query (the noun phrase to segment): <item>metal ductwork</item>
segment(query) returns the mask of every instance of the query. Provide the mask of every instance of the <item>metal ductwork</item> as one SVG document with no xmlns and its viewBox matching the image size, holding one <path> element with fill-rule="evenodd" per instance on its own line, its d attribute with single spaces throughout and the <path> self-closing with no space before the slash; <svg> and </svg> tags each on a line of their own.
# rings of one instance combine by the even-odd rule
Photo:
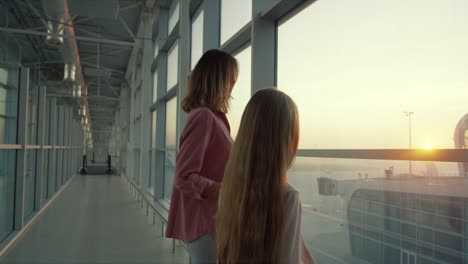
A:
<svg viewBox="0 0 468 264">
<path fill-rule="evenodd" d="M 87 98 L 87 87 L 83 75 L 82 66 L 80 60 L 77 43 L 75 37 L 75 32 L 72 19 L 69 12 L 68 1 L 64 0 L 42 0 L 42 6 L 47 16 L 48 30 L 52 33 L 66 36 L 64 37 L 57 36 L 49 38 L 46 41 L 50 44 L 57 46 L 61 51 L 64 62 L 64 80 L 73 85 L 64 85 L 64 87 L 70 87 L 69 95 L 71 93 L 74 97 L 81 98 L 78 102 L 82 109 L 89 110 Z M 89 111 L 85 111 L 83 117 L 86 121 L 84 128 L 88 133 L 88 137 L 91 137 L 90 130 L 90 120 Z"/>
</svg>

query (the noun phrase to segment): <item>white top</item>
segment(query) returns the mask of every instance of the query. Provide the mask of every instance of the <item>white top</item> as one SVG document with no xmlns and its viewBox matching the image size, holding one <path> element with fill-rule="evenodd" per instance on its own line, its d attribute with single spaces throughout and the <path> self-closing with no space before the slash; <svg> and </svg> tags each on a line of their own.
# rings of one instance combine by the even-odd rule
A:
<svg viewBox="0 0 468 264">
<path fill-rule="evenodd" d="M 296 264 L 313 264 L 314 262 L 310 254 L 305 245 L 301 230 L 301 222 L 302 210 L 301 203 L 299 199 L 299 192 L 290 185 L 288 184 L 285 188 L 285 217 L 284 222 L 285 226 L 283 236 L 283 241 L 281 249 L 280 263 Z"/>
</svg>

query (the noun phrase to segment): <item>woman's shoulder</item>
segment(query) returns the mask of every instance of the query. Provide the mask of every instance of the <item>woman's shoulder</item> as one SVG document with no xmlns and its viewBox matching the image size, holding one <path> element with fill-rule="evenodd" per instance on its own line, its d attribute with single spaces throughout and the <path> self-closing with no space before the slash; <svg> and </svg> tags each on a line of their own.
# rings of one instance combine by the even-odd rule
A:
<svg viewBox="0 0 468 264">
<path fill-rule="evenodd" d="M 188 118 L 190 119 L 207 118 L 214 118 L 215 116 L 213 112 L 210 108 L 204 107 L 199 107 L 195 109 L 194 109 L 188 114 Z"/>
</svg>

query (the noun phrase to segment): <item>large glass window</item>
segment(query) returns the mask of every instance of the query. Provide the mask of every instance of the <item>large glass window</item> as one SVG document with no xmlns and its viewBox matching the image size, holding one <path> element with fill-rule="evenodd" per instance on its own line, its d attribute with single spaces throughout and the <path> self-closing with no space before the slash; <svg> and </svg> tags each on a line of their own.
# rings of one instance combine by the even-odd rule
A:
<svg viewBox="0 0 468 264">
<path fill-rule="evenodd" d="M 231 96 L 232 97 L 230 110 L 227 116 L 230 124 L 232 137 L 235 138 L 237 134 L 243 112 L 251 96 L 251 47 L 249 46 L 235 56 L 239 66 L 239 75 L 236 83 L 233 89 Z"/>
<path fill-rule="evenodd" d="M 413 148 L 454 148 L 453 135 L 457 122 L 468 112 L 462 100 L 467 96 L 468 77 L 465 73 L 468 68 L 468 30 L 465 12 L 468 6 L 464 1 L 441 2 L 437 1 L 389 2 L 362 0 L 345 3 L 335 0 L 316 2 L 289 19 L 279 23 L 278 34 L 278 88 L 289 94 L 297 103 L 300 114 L 300 148 L 311 149 L 375 149 L 408 148 L 411 135 Z M 303 231 L 305 240 L 317 263 L 417 263 L 462 263 L 466 258 L 462 244 L 466 232 L 462 232 L 463 213 L 462 204 L 466 204 L 466 196 L 460 192 L 457 186 L 467 184 L 456 163 L 423 161 L 403 161 L 315 158 L 298 157 L 288 173 L 289 183 L 299 190 L 303 207 Z"/>
<path fill-rule="evenodd" d="M 370 0 L 351 1 L 346 4 L 336 0 L 317 2 L 283 23 L 278 27 L 278 87 L 292 96 L 298 105 L 301 116 L 301 133 L 300 148 L 407 148 L 409 139 L 409 118 L 404 112 L 412 112 L 412 146 L 419 149 L 428 146 L 435 148 L 454 148 L 453 133 L 457 123 L 468 110 L 462 99 L 468 95 L 468 48 L 468 28 L 465 22 L 468 3 L 464 1 L 430 1 L 430 3 L 418 1 L 406 2 L 396 1 L 378 2 Z"/>
<path fill-rule="evenodd" d="M 18 92 L 18 70 L 14 68 L 9 67 L 0 65 L 0 144 L 16 144 L 17 116 Z"/>
<path fill-rule="evenodd" d="M 156 161 L 156 155 L 157 151 L 156 148 L 156 144 L 157 118 L 157 112 L 155 111 L 151 113 L 152 115 L 152 122 L 151 137 L 150 164 L 151 172 L 149 178 L 149 182 L 150 192 L 152 192 L 151 186 L 152 188 L 153 177 L 155 177 L 156 171 L 156 165 L 155 167 Z"/>
<path fill-rule="evenodd" d="M 177 113 L 177 98 L 173 98 L 167 102 L 166 109 L 166 118 L 165 153 L 165 157 L 164 180 L 164 198 L 170 201 L 171 197 L 172 189 L 175 172 L 175 165 L 176 143 L 176 135 Z"/>
<path fill-rule="evenodd" d="M 221 0 L 221 43 L 224 43 L 243 27 L 251 20 L 252 16 L 252 0 Z"/>
<path fill-rule="evenodd" d="M 16 150 L 0 150 L 0 242 L 13 231 L 14 217 L 14 204 L 15 182 Z"/>
<path fill-rule="evenodd" d="M 158 84 L 157 86 L 158 81 L 158 77 L 157 68 L 153 73 L 153 102 L 156 102 L 157 100 L 158 93 L 157 95 L 157 90 Z"/>
<path fill-rule="evenodd" d="M 24 216 L 26 220 L 34 210 L 35 192 L 36 168 L 36 163 L 37 149 L 30 149 L 26 151 L 27 157 L 27 164 L 25 180 L 25 191 L 24 195 L 25 203 L 25 207 Z M 38 107 L 39 91 L 39 87 L 33 80 L 29 86 L 28 110 L 27 123 L 27 145 L 37 145 L 37 120 L 38 116 L 37 111 Z"/>
<path fill-rule="evenodd" d="M 156 58 L 158 56 L 159 52 L 159 48 L 158 37 L 156 37 L 154 43 L 154 58 Z"/>
<path fill-rule="evenodd" d="M 167 85 L 166 89 L 169 90 L 175 86 L 178 82 L 178 52 L 179 48 L 178 47 L 178 42 L 171 47 L 171 48 L 168 53 L 167 74 Z"/>
<path fill-rule="evenodd" d="M 191 39 L 191 69 L 193 69 L 198 61 L 201 57 L 203 54 L 203 30 L 204 18 L 203 20 L 204 15 L 204 11 L 200 10 L 194 17 L 192 22 Z"/>
</svg>

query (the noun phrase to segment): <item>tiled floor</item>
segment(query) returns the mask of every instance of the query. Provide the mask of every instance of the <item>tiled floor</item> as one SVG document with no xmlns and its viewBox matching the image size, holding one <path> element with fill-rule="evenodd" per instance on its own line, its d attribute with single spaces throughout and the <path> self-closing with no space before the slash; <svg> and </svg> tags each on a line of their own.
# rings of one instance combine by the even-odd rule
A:
<svg viewBox="0 0 468 264">
<path fill-rule="evenodd" d="M 0 259 L 0 263 L 163 263 L 189 263 L 188 255 L 182 247 L 176 247 L 176 252 L 172 254 L 172 240 L 161 237 L 161 223 L 157 219 L 154 227 L 152 216 L 147 217 L 144 210 L 137 204 L 124 185 L 120 177 L 116 176 L 101 175 L 97 176 L 90 175 L 86 176 L 76 176 L 64 191 L 11 249 Z"/>
</svg>

